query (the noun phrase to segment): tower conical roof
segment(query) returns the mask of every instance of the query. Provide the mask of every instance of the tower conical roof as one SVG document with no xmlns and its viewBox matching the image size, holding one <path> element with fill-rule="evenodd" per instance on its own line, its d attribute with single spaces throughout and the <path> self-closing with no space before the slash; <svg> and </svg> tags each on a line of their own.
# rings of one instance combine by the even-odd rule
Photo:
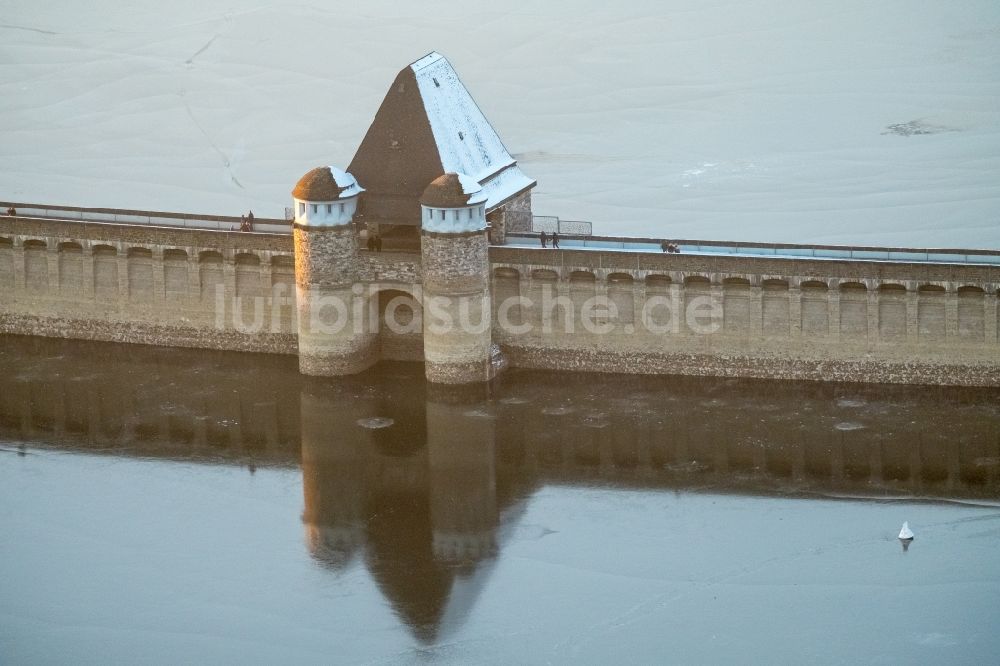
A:
<svg viewBox="0 0 1000 666">
<path fill-rule="evenodd" d="M 334 201 L 359 194 L 362 190 L 353 175 L 329 166 L 321 166 L 311 170 L 300 178 L 292 192 L 292 196 L 299 200 L 319 202 Z"/>
<path fill-rule="evenodd" d="M 443 208 L 456 208 L 485 203 L 487 196 L 480 184 L 470 177 L 463 174 L 449 172 L 433 180 L 424 191 L 420 199 L 421 204 L 428 206 Z"/>
</svg>

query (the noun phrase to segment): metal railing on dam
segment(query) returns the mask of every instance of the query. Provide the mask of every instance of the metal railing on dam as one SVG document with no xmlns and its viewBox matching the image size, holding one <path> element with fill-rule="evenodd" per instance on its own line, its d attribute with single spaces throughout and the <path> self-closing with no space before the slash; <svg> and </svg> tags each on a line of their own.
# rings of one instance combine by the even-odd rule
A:
<svg viewBox="0 0 1000 666">
<path fill-rule="evenodd" d="M 738 242 L 683 239 L 669 241 L 676 245 L 681 253 L 690 254 L 725 255 L 752 257 L 833 260 L 879 261 L 991 265 L 1000 266 L 1000 250 L 940 248 L 913 248 L 866 246 L 815 245 L 784 243 Z M 661 243 L 667 239 L 565 235 L 560 238 L 560 249 L 641 252 L 662 252 Z M 539 247 L 539 234 L 515 233 L 507 234 L 508 245 Z"/>
<path fill-rule="evenodd" d="M 0 209 L 5 211 L 13 207 L 19 217 L 39 218 L 66 221 L 76 221 L 117 224 L 179 227 L 225 231 L 238 231 L 242 221 L 240 217 L 203 214 L 109 208 L 94 208 L 0 201 Z M 254 230 L 259 232 L 276 233 L 292 233 L 291 221 L 275 218 L 254 218 Z"/>
<path fill-rule="evenodd" d="M 639 237 L 593 236 L 588 233 L 564 233 L 560 239 L 560 249 L 641 252 L 661 252 L 661 243 L 668 239 L 683 253 L 751 257 L 832 260 L 879 261 L 986 265 L 1000 266 L 1000 249 L 920 248 L 782 243 L 718 241 L 693 239 L 672 239 Z M 129 225 L 160 226 L 226 231 L 238 231 L 242 218 L 233 216 L 110 208 L 94 208 L 0 201 L 0 210 L 15 209 L 19 217 Z M 254 231 L 269 233 L 291 233 L 292 221 L 278 218 L 255 218 Z M 539 233 L 509 232 L 506 244 L 517 246 L 538 246 Z M 537 227 L 550 233 L 557 227 L 562 234 L 565 224 L 590 225 L 586 222 L 568 221 L 536 216 L 535 221 L 556 220 L 551 229 L 543 225 Z"/>
</svg>

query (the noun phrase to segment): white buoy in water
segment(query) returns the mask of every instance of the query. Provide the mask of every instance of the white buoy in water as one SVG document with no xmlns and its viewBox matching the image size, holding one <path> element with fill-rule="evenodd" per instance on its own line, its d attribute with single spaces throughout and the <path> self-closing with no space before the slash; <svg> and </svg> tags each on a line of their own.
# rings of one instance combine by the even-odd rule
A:
<svg viewBox="0 0 1000 666">
<path fill-rule="evenodd" d="M 909 527 L 908 521 L 904 521 L 900 532 L 898 538 L 902 540 L 913 540 L 914 534 Z"/>
</svg>

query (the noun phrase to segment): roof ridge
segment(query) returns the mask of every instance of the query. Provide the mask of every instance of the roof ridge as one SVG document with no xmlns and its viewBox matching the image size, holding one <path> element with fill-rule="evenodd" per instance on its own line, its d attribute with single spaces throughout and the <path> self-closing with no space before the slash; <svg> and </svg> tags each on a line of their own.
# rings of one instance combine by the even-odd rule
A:
<svg viewBox="0 0 1000 666">
<path fill-rule="evenodd" d="M 446 59 L 443 55 L 436 51 L 432 51 L 412 62 L 409 66 L 414 72 L 416 72 L 442 59 Z"/>
</svg>

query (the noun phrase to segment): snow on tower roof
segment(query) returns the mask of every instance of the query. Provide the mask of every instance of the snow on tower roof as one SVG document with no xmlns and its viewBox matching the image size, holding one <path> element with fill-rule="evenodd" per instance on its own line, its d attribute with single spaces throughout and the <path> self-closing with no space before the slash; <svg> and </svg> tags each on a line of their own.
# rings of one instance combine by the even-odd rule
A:
<svg viewBox="0 0 1000 666">
<path fill-rule="evenodd" d="M 367 190 L 363 214 L 398 223 L 417 224 L 420 218 L 419 199 L 428 184 L 444 172 L 466 173 L 483 187 L 488 211 L 534 186 L 535 182 L 523 173 L 473 99 L 446 58 L 433 51 L 400 71 L 382 103 L 349 168 Z"/>
<path fill-rule="evenodd" d="M 487 195 L 479 183 L 471 177 L 464 174 L 449 172 L 433 180 L 424 191 L 420 199 L 421 204 L 432 207 L 445 208 L 456 208 L 477 205 L 487 201 Z"/>
<path fill-rule="evenodd" d="M 294 198 L 305 201 L 314 201 L 318 202 L 333 201 L 358 195 L 363 191 L 351 174 L 331 166 L 324 166 L 314 168 L 301 177 L 292 192 Z"/>
</svg>

